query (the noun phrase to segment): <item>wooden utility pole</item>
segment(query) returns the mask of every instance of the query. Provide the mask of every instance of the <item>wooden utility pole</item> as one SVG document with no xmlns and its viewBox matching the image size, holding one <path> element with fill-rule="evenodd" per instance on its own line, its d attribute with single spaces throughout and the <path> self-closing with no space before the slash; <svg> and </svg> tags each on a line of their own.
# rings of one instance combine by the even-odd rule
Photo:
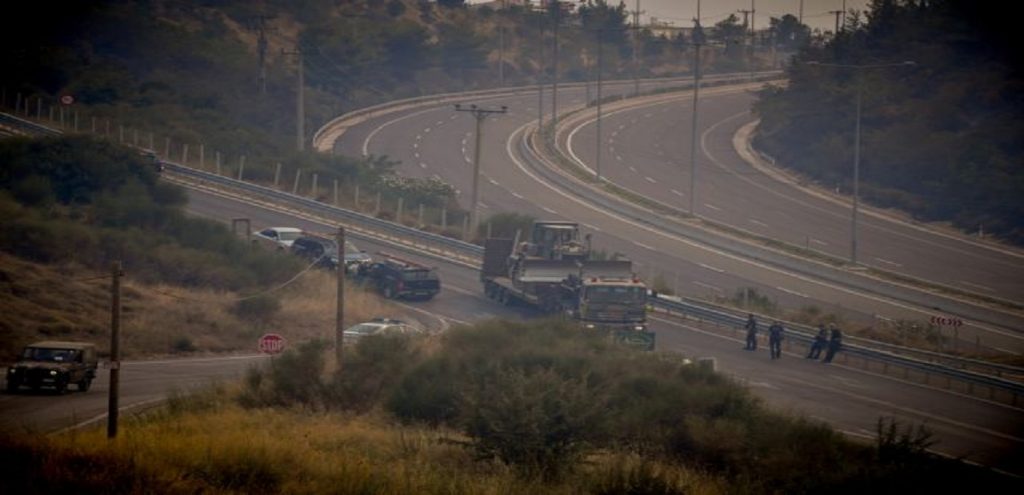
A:
<svg viewBox="0 0 1024 495">
<path fill-rule="evenodd" d="M 479 192 L 478 187 L 480 172 L 480 165 L 482 122 L 489 114 L 502 114 L 507 112 L 507 106 L 501 106 L 500 109 L 490 109 L 479 107 L 472 103 L 468 108 L 464 108 L 459 104 L 455 104 L 455 110 L 461 112 L 469 112 L 474 116 L 476 121 L 475 132 L 475 142 L 473 166 L 474 168 L 472 184 L 470 211 L 470 231 L 467 237 L 471 237 L 475 234 L 479 224 L 478 211 L 478 196 Z"/>
<path fill-rule="evenodd" d="M 295 55 L 297 58 L 297 83 L 296 114 L 297 150 L 301 152 L 304 151 L 305 138 L 304 125 L 304 72 L 303 53 L 301 47 L 297 46 L 295 50 L 290 52 L 286 51 L 281 52 L 286 55 Z"/>
<path fill-rule="evenodd" d="M 343 226 L 339 226 L 336 239 L 338 253 L 337 277 L 336 319 L 335 345 L 336 359 L 338 369 L 340 370 L 342 366 L 343 348 L 344 316 L 344 307 L 345 263 L 345 230 Z"/>
<path fill-rule="evenodd" d="M 108 403 L 108 422 L 107 435 L 109 439 L 115 438 L 118 430 L 119 408 L 120 345 L 120 330 L 121 310 L 120 295 L 121 297 L 120 279 L 123 275 L 120 261 L 114 261 L 111 266 L 111 275 L 112 279 L 111 290 L 112 299 L 111 310 L 111 339 L 110 362 L 110 373 Z"/>
</svg>

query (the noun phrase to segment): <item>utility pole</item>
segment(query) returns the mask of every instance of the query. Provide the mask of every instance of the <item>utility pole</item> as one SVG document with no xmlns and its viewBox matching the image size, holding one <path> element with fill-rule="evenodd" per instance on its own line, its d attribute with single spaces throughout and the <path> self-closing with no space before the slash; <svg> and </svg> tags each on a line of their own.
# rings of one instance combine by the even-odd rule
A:
<svg viewBox="0 0 1024 495">
<path fill-rule="evenodd" d="M 266 58 L 268 46 L 267 33 L 268 29 L 265 22 L 271 18 L 262 14 L 254 18 L 254 25 L 253 29 L 257 32 L 257 47 L 259 63 L 257 81 L 257 89 L 259 95 L 266 95 Z"/>
<path fill-rule="evenodd" d="M 499 20 L 499 83 L 499 87 L 504 87 L 504 56 L 505 34 L 505 30 L 504 23 Z M 506 8 L 506 0 L 501 0 L 501 8 L 502 14 L 503 16 Z"/>
<path fill-rule="evenodd" d="M 634 96 L 639 96 L 638 68 L 638 56 L 640 40 L 639 22 L 640 8 L 640 0 L 636 0 L 635 9 L 633 15 L 634 19 L 633 26 L 633 66 Z"/>
<path fill-rule="evenodd" d="M 110 373 L 108 403 L 108 416 L 107 435 L 108 439 L 114 439 L 117 435 L 119 414 L 119 386 L 120 364 L 120 339 L 121 307 L 120 298 L 121 294 L 120 280 L 123 275 L 120 261 L 114 261 L 111 265 L 111 294 L 112 298 L 111 309 L 111 330 Z"/>
<path fill-rule="evenodd" d="M 543 78 L 545 66 L 544 51 L 544 22 L 545 16 L 542 14 L 538 16 L 539 34 L 539 56 L 537 81 L 538 85 L 538 126 L 537 124 L 538 133 L 542 131 L 544 117 L 543 106 L 544 82 Z"/>
<path fill-rule="evenodd" d="M 799 24 L 803 25 L 804 2 L 804 1 L 805 0 L 800 0 L 799 2 L 798 19 Z"/>
<path fill-rule="evenodd" d="M 462 107 L 461 104 L 455 104 L 455 110 L 461 112 L 470 112 L 475 118 L 475 142 L 473 166 L 474 167 L 472 184 L 470 214 L 470 236 L 475 235 L 479 224 L 478 211 L 478 203 L 480 167 L 482 124 L 483 120 L 489 115 L 494 114 L 503 114 L 507 112 L 507 106 L 502 106 L 498 109 L 477 107 L 479 106 L 472 104 L 467 108 Z"/>
<path fill-rule="evenodd" d="M 701 48 L 704 43 L 704 37 L 700 21 L 700 0 L 697 1 L 697 15 L 694 21 L 695 26 L 693 43 L 695 48 L 694 61 L 693 103 L 691 127 L 690 175 L 690 183 L 689 212 L 691 216 L 695 215 L 696 177 L 697 122 L 701 64 L 700 62 Z"/>
<path fill-rule="evenodd" d="M 300 46 L 296 46 L 295 50 L 290 52 L 286 51 L 281 52 L 285 55 L 295 55 L 297 58 L 297 72 L 298 74 L 297 81 L 296 118 L 297 144 L 297 150 L 301 152 L 304 151 L 305 138 L 304 127 L 304 76 L 303 53 Z"/>
<path fill-rule="evenodd" d="M 559 0 L 553 0 L 554 11 L 553 40 L 552 63 L 553 70 L 552 93 L 552 125 L 557 125 L 557 98 L 558 76 L 558 37 L 560 18 L 560 13 L 561 9 Z"/>
<path fill-rule="evenodd" d="M 836 18 L 835 21 L 835 27 L 834 36 L 838 36 L 840 27 L 840 18 L 843 13 L 842 10 L 827 11 L 831 14 L 834 14 Z"/>
<path fill-rule="evenodd" d="M 603 29 L 598 29 L 597 34 L 598 51 L 597 58 L 598 65 L 597 78 L 597 92 L 596 125 L 596 173 L 598 181 L 602 180 L 601 167 L 601 159 L 602 137 L 601 127 L 602 105 L 602 81 L 603 59 Z"/>
<path fill-rule="evenodd" d="M 343 358 L 344 312 L 344 297 L 345 275 L 346 268 L 344 254 L 345 256 L 345 231 L 344 226 L 339 226 L 336 236 L 336 241 L 338 248 L 337 285 L 335 347 L 337 367 L 341 370 Z"/>
<path fill-rule="evenodd" d="M 752 7 L 750 10 L 745 10 L 741 9 L 737 11 L 744 15 L 744 29 L 750 28 L 752 33 L 752 19 L 754 11 Z M 753 36 L 751 33 L 750 40 L 750 44 L 748 48 L 748 69 L 752 77 L 753 67 Z"/>
</svg>

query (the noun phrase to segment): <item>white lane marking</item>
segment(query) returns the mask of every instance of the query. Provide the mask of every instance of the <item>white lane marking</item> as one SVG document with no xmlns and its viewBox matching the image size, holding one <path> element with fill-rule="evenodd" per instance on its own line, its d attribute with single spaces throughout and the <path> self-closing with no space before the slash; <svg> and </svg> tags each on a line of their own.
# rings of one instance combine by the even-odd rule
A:
<svg viewBox="0 0 1024 495">
<path fill-rule="evenodd" d="M 425 169 L 427 168 L 427 164 L 423 162 L 420 162 L 419 165 L 421 168 Z"/>
<path fill-rule="evenodd" d="M 995 290 L 989 287 L 982 285 L 976 284 L 966 281 L 961 281 L 962 284 L 979 289 L 990 292 L 995 292 Z"/>
<path fill-rule="evenodd" d="M 724 291 L 720 288 L 716 286 L 697 281 L 693 281 L 694 284 L 702 287 L 707 288 L 719 293 L 723 293 Z"/>
<path fill-rule="evenodd" d="M 671 192 L 676 195 L 681 197 L 685 194 L 675 189 L 671 189 Z"/>
<path fill-rule="evenodd" d="M 703 205 L 708 208 L 714 210 L 718 211 L 722 210 L 720 208 L 708 203 L 704 203 Z"/>
<path fill-rule="evenodd" d="M 1021 354 L 1015 351 L 1000 347 L 994 347 L 993 345 L 993 349 L 997 350 L 1010 355 L 1019 355 Z"/>
<path fill-rule="evenodd" d="M 897 262 L 892 261 L 881 258 L 875 257 L 874 259 L 882 263 L 897 267 L 902 267 L 903 265 Z"/>
<path fill-rule="evenodd" d="M 649 112 L 643 115 L 644 118 L 649 118 L 653 117 L 653 113 Z"/>
<path fill-rule="evenodd" d="M 780 286 L 776 286 L 776 289 L 789 294 L 804 298 L 808 298 L 809 296 L 800 292 L 785 288 L 785 287 Z"/>
<path fill-rule="evenodd" d="M 886 305 L 896 307 L 925 316 L 931 316 L 930 310 L 895 301 L 843 286 L 826 282 L 803 275 L 786 271 L 764 263 L 700 244 L 691 240 L 647 226 L 623 216 L 616 212 L 597 207 L 543 180 L 528 168 L 524 162 L 518 158 L 514 150 L 514 144 L 526 129 L 535 124 L 528 123 L 521 126 L 511 133 L 506 140 L 506 154 L 523 174 L 560 197 L 596 213 L 669 241 L 676 242 L 750 266 L 809 284 L 852 295 Z M 984 326 L 976 325 L 986 331 L 1017 340 L 1024 340 L 1024 336 L 1014 332 L 1010 332 Z"/>
<path fill-rule="evenodd" d="M 830 374 L 829 376 L 845 385 L 852 387 L 859 388 L 868 388 L 863 384 L 857 380 L 839 375 L 834 374 Z"/>
<path fill-rule="evenodd" d="M 750 222 L 767 228 L 769 227 L 769 225 L 763 222 L 759 221 L 755 219 L 749 219 Z"/>
<path fill-rule="evenodd" d="M 827 242 L 813 238 L 810 238 L 810 242 L 813 243 L 818 244 L 823 246 L 827 246 L 828 244 Z"/>
<path fill-rule="evenodd" d="M 424 130 L 424 133 L 428 133 L 432 130 L 431 129 L 430 127 L 426 127 Z"/>
<path fill-rule="evenodd" d="M 649 176 L 645 176 L 645 180 L 653 184 L 654 183 L 656 183 L 656 180 Z"/>
<path fill-rule="evenodd" d="M 637 169 L 633 166 L 629 166 L 629 168 L 632 172 L 637 173 Z"/>
<path fill-rule="evenodd" d="M 420 158 L 420 154 L 417 150 L 417 152 L 414 152 L 414 158 Z"/>
<path fill-rule="evenodd" d="M 619 155 L 615 155 L 615 159 L 618 161 L 622 161 L 623 160 L 621 156 Z"/>
<path fill-rule="evenodd" d="M 464 161 L 467 163 L 472 164 L 472 160 L 467 156 L 464 155 Z"/>
<path fill-rule="evenodd" d="M 542 209 L 547 212 L 551 214 L 557 214 L 557 211 L 545 206 L 542 206 Z"/>
<path fill-rule="evenodd" d="M 419 143 L 418 142 L 414 142 L 413 144 L 413 148 L 415 149 L 419 147 Z"/>
<path fill-rule="evenodd" d="M 582 223 L 583 226 L 589 229 L 599 232 L 603 230 L 601 229 L 596 226 L 590 224 L 584 223 Z"/>
<path fill-rule="evenodd" d="M 432 178 L 436 179 L 434 180 L 442 181 L 443 179 L 439 175 L 435 173 L 436 174 L 432 174 Z"/>
<path fill-rule="evenodd" d="M 483 208 L 484 209 L 489 209 L 490 207 L 486 204 L 482 202 L 478 202 L 479 207 Z"/>
<path fill-rule="evenodd" d="M 698 266 L 717 273 L 723 273 L 726 271 L 723 269 L 719 268 L 708 265 L 704 263 L 698 263 Z"/>
<path fill-rule="evenodd" d="M 648 250 L 655 251 L 655 249 L 654 248 L 650 246 L 636 241 L 632 241 L 633 244 Z"/>
<path fill-rule="evenodd" d="M 437 122 L 436 120 L 435 126 L 439 126 L 444 124 L 444 121 L 442 120 L 438 120 Z"/>
<path fill-rule="evenodd" d="M 776 390 L 780 388 L 768 382 L 749 381 L 747 382 L 749 386 L 756 387 L 764 388 Z"/>
<path fill-rule="evenodd" d="M 465 149 L 468 139 L 467 137 L 463 137 L 462 141 L 461 142 L 463 150 L 465 150 Z"/>
<path fill-rule="evenodd" d="M 488 178 L 488 182 L 496 186 L 500 185 L 497 181 L 492 178 Z"/>
<path fill-rule="evenodd" d="M 514 192 L 509 192 L 516 198 L 522 200 L 524 199 L 524 197 L 518 193 Z"/>
</svg>

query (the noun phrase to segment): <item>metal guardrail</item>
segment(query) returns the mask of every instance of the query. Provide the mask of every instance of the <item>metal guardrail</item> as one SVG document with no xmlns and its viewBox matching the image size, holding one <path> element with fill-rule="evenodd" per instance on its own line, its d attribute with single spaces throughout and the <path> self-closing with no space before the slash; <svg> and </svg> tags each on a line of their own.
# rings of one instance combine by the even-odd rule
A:
<svg viewBox="0 0 1024 495">
<path fill-rule="evenodd" d="M 167 172 L 232 189 L 244 191 L 250 195 L 272 201 L 277 205 L 295 207 L 329 216 L 350 227 L 367 234 L 398 240 L 409 246 L 444 255 L 461 257 L 463 261 L 476 260 L 477 267 L 483 255 L 483 247 L 474 244 L 423 231 L 361 213 L 321 203 L 312 199 L 263 186 L 248 183 L 171 162 L 165 162 Z M 890 352 L 852 344 L 843 344 L 843 353 L 940 376 L 1009 393 L 1015 405 L 1018 397 L 1024 393 L 1024 384 L 894 354 Z M 651 300 L 652 306 L 660 310 L 732 327 L 741 327 L 745 321 L 743 317 L 708 303 L 656 297 Z M 29 134 L 44 135 L 61 134 L 58 130 L 0 112 L 0 122 L 17 128 Z M 812 334 L 798 329 L 797 325 L 787 325 L 789 338 L 806 343 L 813 339 Z M 1021 368 L 994 365 L 1016 372 L 1024 372 Z"/>
</svg>

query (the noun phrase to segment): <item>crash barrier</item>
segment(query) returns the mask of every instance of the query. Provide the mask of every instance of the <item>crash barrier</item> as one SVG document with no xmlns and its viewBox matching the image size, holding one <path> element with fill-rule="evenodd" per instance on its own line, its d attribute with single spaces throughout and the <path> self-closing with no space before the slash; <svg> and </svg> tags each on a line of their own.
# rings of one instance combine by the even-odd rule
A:
<svg viewBox="0 0 1024 495">
<path fill-rule="evenodd" d="M 481 246 L 424 231 L 357 212 L 329 205 L 298 195 L 226 177 L 170 162 L 164 162 L 167 171 L 172 175 L 244 194 L 251 201 L 272 203 L 276 206 L 321 215 L 364 235 L 396 243 L 414 249 L 457 260 L 466 266 L 477 267 L 484 251 Z M 966 368 L 973 366 L 1008 374 L 1024 374 L 1024 369 L 910 349 L 883 343 L 863 341 L 859 344 L 845 344 L 837 362 L 859 361 L 863 369 L 890 374 L 901 371 L 904 379 L 918 378 L 928 385 L 943 385 L 949 389 L 1017 405 L 1024 385 L 998 377 L 987 376 Z M 656 297 L 651 300 L 654 308 L 665 313 L 736 329 L 742 327 L 745 317 L 704 301 L 678 300 Z M 28 135 L 59 135 L 59 130 L 1 112 L 0 123 Z M 787 325 L 789 341 L 807 345 L 811 342 L 812 332 L 802 330 L 796 325 Z M 896 354 L 896 350 L 902 354 L 915 353 L 922 357 L 942 357 L 944 364 Z"/>
</svg>

